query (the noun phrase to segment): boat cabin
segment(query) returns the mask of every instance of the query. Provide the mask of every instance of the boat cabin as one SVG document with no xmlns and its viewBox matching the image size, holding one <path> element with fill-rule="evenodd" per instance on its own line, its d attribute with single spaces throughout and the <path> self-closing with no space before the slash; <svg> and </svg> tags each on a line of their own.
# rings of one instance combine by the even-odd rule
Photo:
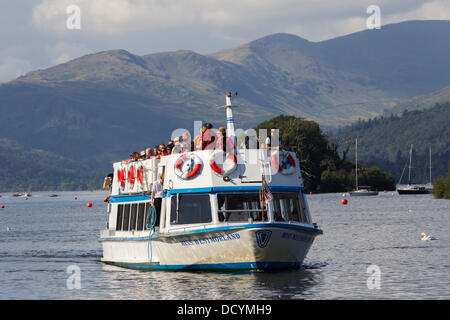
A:
<svg viewBox="0 0 450 320">
<path fill-rule="evenodd" d="M 152 184 L 163 174 L 163 198 L 159 224 L 154 227 L 160 233 L 168 233 L 210 225 L 224 225 L 238 223 L 275 222 L 312 224 L 304 197 L 304 190 L 298 161 L 294 153 L 273 151 L 262 149 L 243 149 L 237 151 L 236 159 L 227 159 L 220 164 L 213 161 L 218 158 L 215 150 L 208 150 L 164 156 L 159 159 L 151 159 L 126 163 L 118 162 L 114 164 L 114 178 L 110 200 L 108 230 L 121 233 L 130 231 L 134 234 L 147 230 L 147 224 L 151 195 Z M 281 152 L 289 157 L 289 165 L 296 169 L 284 174 L 277 172 L 270 165 L 270 157 L 274 157 Z M 197 171 L 188 178 L 178 171 L 180 159 L 189 158 L 185 166 L 197 166 Z M 225 175 L 217 173 L 215 169 L 220 166 L 224 168 L 232 166 L 233 170 Z M 271 197 L 271 206 L 267 206 L 266 197 Z M 272 171 L 263 178 L 264 169 Z"/>
</svg>

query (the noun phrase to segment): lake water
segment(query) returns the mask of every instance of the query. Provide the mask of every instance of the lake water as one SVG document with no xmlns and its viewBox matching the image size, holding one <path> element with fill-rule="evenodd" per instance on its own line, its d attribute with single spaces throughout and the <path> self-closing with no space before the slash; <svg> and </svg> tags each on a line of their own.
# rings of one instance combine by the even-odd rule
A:
<svg viewBox="0 0 450 320">
<path fill-rule="evenodd" d="M 136 271 L 105 265 L 100 262 L 102 252 L 98 240 L 99 232 L 106 224 L 106 206 L 103 200 L 106 192 L 60 192 L 58 197 L 50 198 L 48 192 L 35 192 L 27 200 L 3 193 L 0 202 L 5 207 L 0 210 L 0 299 L 147 299 L 168 300 L 291 299 L 450 299 L 450 201 L 434 199 L 432 195 L 400 196 L 393 192 L 382 193 L 378 196 L 354 198 L 347 196 L 348 205 L 341 205 L 342 194 L 320 194 L 307 196 L 313 219 L 323 229 L 324 234 L 317 237 L 301 269 L 269 272 L 192 272 Z M 80 289 L 70 287 L 71 267 L 80 271 Z M 438 239 L 433 241 L 421 241 L 420 235 L 422 231 Z M 378 273 L 373 274 L 367 270 L 372 264 Z M 92 202 L 94 207 L 86 208 L 87 202 Z"/>
</svg>

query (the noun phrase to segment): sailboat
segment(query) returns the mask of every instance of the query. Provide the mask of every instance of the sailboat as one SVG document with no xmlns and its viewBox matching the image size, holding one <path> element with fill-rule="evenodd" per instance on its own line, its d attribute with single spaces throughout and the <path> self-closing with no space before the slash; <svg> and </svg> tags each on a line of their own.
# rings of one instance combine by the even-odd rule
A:
<svg viewBox="0 0 450 320">
<path fill-rule="evenodd" d="M 358 167 L 357 148 L 358 144 L 357 142 L 357 138 L 356 138 L 355 159 L 355 183 L 356 187 L 354 191 L 349 192 L 350 196 L 373 196 L 378 195 L 378 191 L 374 190 L 372 187 L 368 186 L 359 186 L 358 183 Z"/>
<path fill-rule="evenodd" d="M 402 187 L 402 188 L 397 187 L 397 191 L 400 195 L 421 194 L 429 194 L 430 190 L 422 186 L 415 185 L 411 184 L 411 180 L 412 156 L 412 150 L 413 146 L 411 143 L 410 152 L 408 172 L 408 184 L 406 187 Z M 431 169 L 431 157 L 430 159 L 430 171 Z M 430 172 L 430 180 L 431 178 L 431 170 Z M 402 176 L 399 180 L 401 181 Z"/>
<path fill-rule="evenodd" d="M 429 149 L 429 184 L 425 187 L 429 190 L 430 194 L 433 188 L 433 186 L 431 176 L 432 163 L 431 160 L 431 146 Z"/>
</svg>

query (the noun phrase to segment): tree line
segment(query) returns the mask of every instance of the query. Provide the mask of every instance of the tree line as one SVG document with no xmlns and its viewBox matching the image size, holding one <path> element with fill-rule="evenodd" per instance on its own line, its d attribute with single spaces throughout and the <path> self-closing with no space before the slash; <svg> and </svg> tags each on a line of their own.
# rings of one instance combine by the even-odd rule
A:
<svg viewBox="0 0 450 320">
<path fill-rule="evenodd" d="M 355 189 L 355 163 L 348 159 L 349 145 L 341 152 L 337 151 L 343 147 L 336 141 L 329 141 L 329 137 L 324 133 L 316 122 L 293 116 L 282 115 L 260 123 L 255 129 L 257 133 L 261 129 L 266 129 L 269 133 L 272 128 L 278 128 L 281 142 L 281 147 L 286 150 L 295 152 L 300 162 L 302 176 L 306 190 L 313 192 L 336 192 L 349 191 Z M 367 167 L 363 164 L 358 164 L 358 185 L 368 185 L 376 188 L 379 190 L 395 190 L 395 183 L 393 178 L 390 174 L 383 172 L 375 166 Z"/>
</svg>

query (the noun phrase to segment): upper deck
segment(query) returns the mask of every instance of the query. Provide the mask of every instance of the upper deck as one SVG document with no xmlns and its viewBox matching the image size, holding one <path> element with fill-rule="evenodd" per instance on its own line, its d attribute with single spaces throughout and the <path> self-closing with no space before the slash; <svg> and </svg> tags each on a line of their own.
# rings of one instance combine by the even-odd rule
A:
<svg viewBox="0 0 450 320">
<path fill-rule="evenodd" d="M 112 201 L 120 201 L 121 196 L 128 196 L 151 193 L 152 185 L 162 173 L 164 177 L 163 188 L 167 194 L 228 191 L 238 191 L 261 190 L 264 176 L 265 182 L 271 191 L 303 191 L 303 184 L 300 172 L 300 165 L 295 153 L 291 152 L 262 149 L 237 149 L 235 158 L 228 156 L 223 163 L 221 153 L 214 150 L 197 151 L 163 156 L 159 159 L 151 159 L 126 163 L 118 162 L 114 164 L 114 178 L 112 186 Z M 228 173 L 224 171 L 232 170 Z"/>
</svg>

